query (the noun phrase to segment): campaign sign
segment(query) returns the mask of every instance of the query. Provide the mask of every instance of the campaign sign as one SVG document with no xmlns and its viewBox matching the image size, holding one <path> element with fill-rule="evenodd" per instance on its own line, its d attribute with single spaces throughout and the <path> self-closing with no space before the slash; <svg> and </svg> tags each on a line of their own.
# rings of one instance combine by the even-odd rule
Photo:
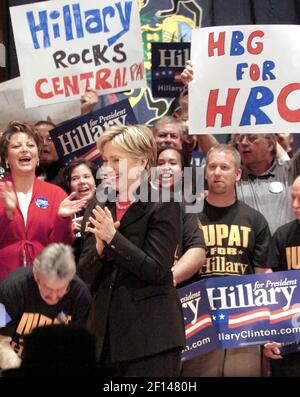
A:
<svg viewBox="0 0 300 397">
<path fill-rule="evenodd" d="M 195 29 L 192 33 L 191 56 L 194 72 L 194 79 L 189 85 L 189 130 L 190 134 L 251 133 L 278 133 L 282 132 L 295 133 L 300 131 L 300 85 L 299 81 L 300 67 L 300 43 L 299 39 L 300 29 L 298 25 L 245 25 L 241 26 L 214 27 Z"/>
<path fill-rule="evenodd" d="M 261 345 L 269 341 L 284 342 L 300 341 L 300 273 L 296 270 L 256 275 L 221 277 L 209 278 L 190 285 L 179 290 L 186 326 L 187 348 L 184 352 L 184 358 L 188 359 L 213 349 L 242 347 L 249 345 Z M 205 314 L 205 328 L 197 330 L 192 335 L 193 339 L 191 346 L 189 331 L 192 322 L 196 323 Z M 182 301 L 189 286 L 191 299 L 188 304 Z M 205 289 L 208 297 L 208 307 L 206 306 Z M 201 299 L 201 304 L 197 303 L 198 295 Z M 211 323 L 208 319 L 211 314 Z"/>
<path fill-rule="evenodd" d="M 52 103 L 65 102 L 78 98 L 89 89 L 94 89 L 100 95 L 129 90 L 146 86 L 143 47 L 137 0 L 83 0 L 53 0 L 12 7 L 10 9 L 11 17 L 24 93 L 25 107 L 32 107 Z"/>
<path fill-rule="evenodd" d="M 63 107 L 59 104 L 55 104 L 28 109 L 25 108 L 21 78 L 18 77 L 13 79 L 0 83 L 0 131 L 5 131 L 9 122 L 12 120 L 22 120 L 23 122 L 34 123 L 41 120 L 46 120 L 49 118 L 56 124 L 57 124 L 80 114 L 80 102 L 76 100 L 71 102 L 65 103 Z"/>
<path fill-rule="evenodd" d="M 192 358 L 198 355 L 217 348 L 218 344 L 218 336 L 212 321 L 210 307 L 207 296 L 205 282 L 201 281 L 178 289 L 178 291 L 184 315 L 186 342 L 186 346 L 183 352 L 182 359 L 184 361 Z"/>
<path fill-rule="evenodd" d="M 111 126 L 116 125 L 131 125 L 137 123 L 135 116 L 127 98 L 119 102 L 101 109 L 76 118 L 72 119 L 60 124 L 49 132 L 56 148 L 60 160 L 66 164 L 75 158 L 81 157 L 94 162 L 99 163 L 100 157 L 95 141 L 100 137 L 101 133 Z"/>
<path fill-rule="evenodd" d="M 223 348 L 232 347 L 237 347 L 252 344 L 262 344 L 269 341 L 288 342 L 300 340 L 300 275 L 298 271 L 287 271 L 285 272 L 277 272 L 261 275 L 251 275 L 240 277 L 223 277 L 206 280 L 206 285 L 208 297 L 212 311 L 213 320 L 219 335 L 219 340 Z"/>
<path fill-rule="evenodd" d="M 204 166 L 205 164 L 205 155 L 202 151 L 194 150 L 192 151 L 191 164 L 197 167 Z"/>
<path fill-rule="evenodd" d="M 152 52 L 151 56 L 152 64 L 152 93 L 154 97 L 177 97 L 183 86 L 180 75 L 190 57 L 190 43 L 166 43 L 152 42 Z"/>
</svg>

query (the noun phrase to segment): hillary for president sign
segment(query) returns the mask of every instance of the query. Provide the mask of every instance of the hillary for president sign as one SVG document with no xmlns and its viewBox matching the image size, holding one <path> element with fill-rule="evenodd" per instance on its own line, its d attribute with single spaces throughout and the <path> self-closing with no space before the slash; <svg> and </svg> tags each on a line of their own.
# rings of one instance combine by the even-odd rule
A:
<svg viewBox="0 0 300 397">
<path fill-rule="evenodd" d="M 194 70 L 194 79 L 189 88 L 190 134 L 222 133 L 260 133 L 299 132 L 300 126 L 300 42 L 298 38 L 300 33 L 300 27 L 296 25 L 253 25 L 249 26 L 233 26 L 195 29 L 192 35 L 191 54 Z"/>
<path fill-rule="evenodd" d="M 112 126 L 132 125 L 137 123 L 135 116 L 128 99 L 126 99 L 82 116 L 77 117 L 62 123 L 49 132 L 56 148 L 60 161 L 66 164 L 76 158 L 83 158 L 100 164 L 100 155 L 95 142 L 106 129 Z"/>
<path fill-rule="evenodd" d="M 183 355 L 185 360 L 214 349 L 238 347 L 256 344 L 260 345 L 269 341 L 286 342 L 300 341 L 300 275 L 298 271 L 286 271 L 266 274 L 235 277 L 215 277 L 192 284 L 179 290 L 185 321 L 185 325 L 187 345 Z"/>
<path fill-rule="evenodd" d="M 153 42 L 151 46 L 151 75 L 152 93 L 154 97 L 178 97 L 183 86 L 180 75 L 190 57 L 190 43 L 167 43 Z"/>
<path fill-rule="evenodd" d="M 47 104 L 67 101 L 78 98 L 88 89 L 96 89 L 99 95 L 128 90 L 141 87 L 146 85 L 143 62 L 143 48 L 137 0 L 87 0 L 83 1 L 67 0 L 45 2 L 29 4 L 10 8 L 12 23 L 24 93 L 25 107 L 31 107 Z"/>
</svg>

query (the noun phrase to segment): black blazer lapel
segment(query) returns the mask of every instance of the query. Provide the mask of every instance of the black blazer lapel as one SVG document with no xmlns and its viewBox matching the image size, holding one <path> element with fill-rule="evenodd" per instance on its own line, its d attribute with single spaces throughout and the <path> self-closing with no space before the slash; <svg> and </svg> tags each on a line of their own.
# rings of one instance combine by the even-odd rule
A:
<svg viewBox="0 0 300 397">
<path fill-rule="evenodd" d="M 145 211 L 146 203 L 143 203 L 139 201 L 135 202 L 130 206 L 121 220 L 119 230 L 121 232 L 125 229 L 132 223 L 136 221 L 145 215 Z"/>
</svg>

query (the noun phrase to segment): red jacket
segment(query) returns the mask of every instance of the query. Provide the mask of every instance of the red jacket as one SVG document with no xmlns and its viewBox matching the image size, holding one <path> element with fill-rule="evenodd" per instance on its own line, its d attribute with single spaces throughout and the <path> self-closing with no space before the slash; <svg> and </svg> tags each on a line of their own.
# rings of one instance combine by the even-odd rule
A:
<svg viewBox="0 0 300 397">
<path fill-rule="evenodd" d="M 27 222 L 25 228 L 24 219 L 18 201 L 16 210 L 12 220 L 8 219 L 5 213 L 4 204 L 0 199 L 0 281 L 10 272 L 17 267 L 24 265 L 24 255 L 26 255 L 26 265 L 32 265 L 33 261 L 43 248 L 49 244 L 55 242 L 61 242 L 67 244 L 72 244 L 73 239 L 72 222 L 71 217 L 66 218 L 62 218 L 57 215 L 58 208 L 61 202 L 67 195 L 60 187 L 43 181 L 36 178 L 34 182 L 32 198 L 28 209 Z M 9 177 L 3 180 L 11 180 Z"/>
</svg>

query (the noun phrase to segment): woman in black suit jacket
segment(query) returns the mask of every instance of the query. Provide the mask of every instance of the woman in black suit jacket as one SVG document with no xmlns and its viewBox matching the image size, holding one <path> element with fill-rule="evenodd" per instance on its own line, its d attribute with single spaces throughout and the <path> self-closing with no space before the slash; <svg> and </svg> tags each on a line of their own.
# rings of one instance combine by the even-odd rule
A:
<svg viewBox="0 0 300 397">
<path fill-rule="evenodd" d="M 110 195 L 100 203 L 96 198 L 87 210 L 83 224 L 85 228 L 83 249 L 78 267 L 79 273 L 85 281 L 93 284 L 94 298 L 88 321 L 88 329 L 97 336 L 97 352 L 99 365 L 104 368 L 110 368 L 110 376 L 179 376 L 181 350 L 185 346 L 184 327 L 181 305 L 174 287 L 171 269 L 179 237 L 180 206 L 174 202 L 162 203 L 157 197 L 151 197 L 151 190 L 144 176 L 156 162 L 156 147 L 150 130 L 143 126 L 115 126 L 104 132 L 97 142 L 104 163 L 103 167 L 114 186 L 115 195 Z"/>
</svg>

